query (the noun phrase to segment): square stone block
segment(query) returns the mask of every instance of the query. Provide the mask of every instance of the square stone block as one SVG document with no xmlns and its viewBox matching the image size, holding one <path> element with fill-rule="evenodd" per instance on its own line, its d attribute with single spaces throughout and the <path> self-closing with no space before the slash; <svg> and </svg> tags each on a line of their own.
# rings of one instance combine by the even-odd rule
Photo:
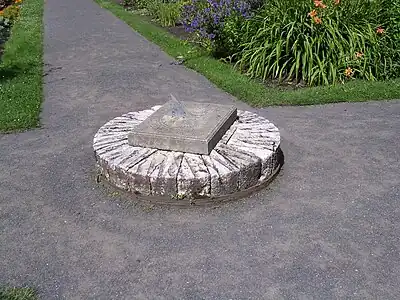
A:
<svg viewBox="0 0 400 300">
<path fill-rule="evenodd" d="M 237 118 L 237 109 L 231 105 L 224 105 L 208 103 L 188 102 L 180 102 L 172 100 L 165 104 L 149 117 L 133 129 L 128 136 L 128 141 L 129 145 L 166 150 L 208 155 Z"/>
</svg>

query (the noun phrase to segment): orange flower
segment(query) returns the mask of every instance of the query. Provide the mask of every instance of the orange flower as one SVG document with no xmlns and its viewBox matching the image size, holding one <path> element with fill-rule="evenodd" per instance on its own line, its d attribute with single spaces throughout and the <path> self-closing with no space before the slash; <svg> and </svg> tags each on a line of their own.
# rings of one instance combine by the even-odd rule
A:
<svg viewBox="0 0 400 300">
<path fill-rule="evenodd" d="M 23 1 L 21 0 L 15 0 L 15 3 L 21 3 Z"/>
<path fill-rule="evenodd" d="M 323 0 L 314 0 L 314 3 L 315 7 L 326 8 L 326 5 L 321 1 Z"/>
<path fill-rule="evenodd" d="M 313 10 L 312 11 L 308 13 L 308 17 L 309 16 L 313 18 L 317 16 L 317 13 L 315 9 Z"/>
<path fill-rule="evenodd" d="M 334 3 L 335 5 L 339 5 L 340 4 L 340 0 L 335 0 Z"/>
<path fill-rule="evenodd" d="M 356 58 L 361 58 L 364 54 L 361 52 L 356 52 L 355 54 Z"/>
<path fill-rule="evenodd" d="M 345 71 L 344 72 L 344 73 L 346 77 L 350 77 L 352 76 L 354 72 L 353 72 L 352 68 L 348 67 L 347 67 Z"/>
<path fill-rule="evenodd" d="M 4 13 L 3 10 L 0 10 L 0 15 L 1 17 Z"/>
<path fill-rule="evenodd" d="M 381 28 L 383 27 L 378 27 L 376 30 L 377 33 L 380 34 L 384 34 L 385 33 L 385 29 Z"/>
<path fill-rule="evenodd" d="M 322 22 L 321 18 L 320 18 L 316 16 L 316 17 L 313 18 L 314 22 L 317 24 L 321 24 Z"/>
</svg>

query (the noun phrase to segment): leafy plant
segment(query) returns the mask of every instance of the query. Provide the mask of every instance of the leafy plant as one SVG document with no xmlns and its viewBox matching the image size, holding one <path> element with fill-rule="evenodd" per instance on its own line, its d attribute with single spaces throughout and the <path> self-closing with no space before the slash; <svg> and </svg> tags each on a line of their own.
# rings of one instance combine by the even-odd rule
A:
<svg viewBox="0 0 400 300">
<path fill-rule="evenodd" d="M 391 40 L 393 40 L 396 45 L 395 47 L 400 50 L 400 0 L 383 0 L 381 8 L 379 12 L 378 19 L 380 24 L 382 24 L 382 27 L 387 29 L 386 31 L 386 35 L 390 36 Z"/>
<path fill-rule="evenodd" d="M 183 6 L 183 1 L 174 1 L 152 0 L 145 0 L 144 8 L 148 11 L 148 13 L 152 16 L 159 22 L 161 26 L 165 27 L 172 26 L 176 25 L 180 20 L 181 11 Z"/>
<path fill-rule="evenodd" d="M 159 21 L 161 25 L 165 27 L 169 26 L 173 26 L 177 24 L 180 18 L 182 6 L 182 2 L 163 2 L 159 3 L 157 15 Z"/>
<path fill-rule="evenodd" d="M 382 3 L 387 0 L 350 0 L 344 1 L 336 0 L 325 2 L 318 0 L 268 0 L 258 15 L 245 23 L 243 27 L 243 36 L 247 39 L 243 44 L 243 50 L 236 54 L 239 59 L 236 65 L 249 76 L 259 78 L 263 80 L 274 79 L 289 81 L 303 81 L 310 85 L 330 84 L 355 78 L 371 80 L 386 79 L 398 76 L 400 72 L 399 65 L 399 48 L 395 47 L 396 43 L 392 36 L 386 34 L 386 28 L 379 22 L 383 7 Z"/>
<path fill-rule="evenodd" d="M 20 12 L 20 6 L 15 4 L 14 4 L 5 8 L 2 12 L 2 17 L 11 21 L 11 22 L 15 21 L 18 17 Z"/>
<path fill-rule="evenodd" d="M 192 0 L 192 2 L 183 7 L 183 13 L 182 17 L 184 26 L 186 31 L 196 33 L 202 42 L 212 50 L 216 56 L 222 57 L 231 54 L 233 49 L 237 50 L 236 45 L 238 45 L 240 40 L 239 26 L 243 21 L 251 16 L 251 7 L 246 1 L 240 0 L 209 0 L 205 1 L 199 0 Z"/>
</svg>

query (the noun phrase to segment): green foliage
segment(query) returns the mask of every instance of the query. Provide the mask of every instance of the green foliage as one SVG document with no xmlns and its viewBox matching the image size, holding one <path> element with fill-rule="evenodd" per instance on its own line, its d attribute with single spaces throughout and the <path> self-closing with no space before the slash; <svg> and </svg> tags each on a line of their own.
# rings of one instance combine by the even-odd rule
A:
<svg viewBox="0 0 400 300">
<path fill-rule="evenodd" d="M 220 58 L 229 58 L 232 60 L 234 60 L 235 53 L 237 53 L 241 51 L 243 47 L 242 46 L 246 40 L 247 32 L 243 32 L 242 27 L 243 27 L 244 17 L 237 15 L 232 15 L 225 19 L 224 25 L 219 33 L 218 38 L 213 41 L 212 46 L 212 52 L 215 57 Z"/>
<path fill-rule="evenodd" d="M 162 2 L 163 3 L 159 3 L 159 8 L 157 16 L 159 21 L 161 25 L 165 27 L 170 26 L 174 26 L 179 22 L 181 13 L 182 5 L 183 7 L 182 2 L 172 2 L 168 3 Z"/>
<path fill-rule="evenodd" d="M 387 34 L 393 39 L 397 46 L 395 47 L 400 48 L 400 0 L 382 0 L 382 7 L 380 11 L 378 18 L 379 22 L 383 25 L 383 27 L 387 28 Z"/>
<path fill-rule="evenodd" d="M 20 10 L 20 6 L 18 5 L 11 5 L 7 7 L 3 10 L 3 17 L 13 22 L 19 17 Z"/>
<path fill-rule="evenodd" d="M 354 102 L 372 100 L 400 99 L 400 79 L 385 81 L 372 81 L 354 80 L 338 85 L 296 89 L 286 89 L 273 87 L 269 87 L 238 72 L 230 65 L 222 62 L 206 55 L 206 53 L 195 46 L 179 39 L 161 28 L 151 23 L 145 18 L 127 11 L 113 1 L 109 0 L 94 0 L 103 7 L 109 10 L 124 21 L 135 30 L 148 39 L 158 45 L 171 56 L 176 57 L 181 56 L 185 56 L 185 65 L 203 75 L 221 89 L 254 106 L 283 105 L 306 105 L 339 102 Z"/>
<path fill-rule="evenodd" d="M 145 0 L 144 8 L 146 8 L 151 16 L 152 16 L 159 22 L 161 26 L 165 27 L 174 26 L 180 21 L 180 17 L 183 4 L 183 1 L 169 1 L 171 2 L 160 0 Z"/>
<path fill-rule="evenodd" d="M 182 22 L 186 31 L 194 33 L 196 37 L 196 41 L 212 53 L 215 57 L 224 58 L 230 56 L 239 49 L 242 39 L 241 25 L 246 19 L 251 17 L 251 5 L 245 0 L 192 0 L 183 7 Z"/>
<path fill-rule="evenodd" d="M 332 1 L 317 5 L 310 0 L 269 0 L 257 16 L 246 22 L 243 26 L 243 36 L 248 38 L 243 44 L 243 50 L 236 54 L 239 59 L 237 66 L 249 76 L 259 78 L 263 80 L 276 79 L 280 81 L 288 81 L 305 82 L 309 85 L 331 84 L 355 78 L 370 80 L 386 80 L 400 75 L 399 61 L 399 50 L 396 46 L 396 42 L 381 22 L 385 7 L 383 2 L 388 0 L 362 0 Z M 385 29 L 385 33 L 378 33 L 377 29 L 381 26 Z M 395 13 L 393 18 L 400 18 Z"/>
<path fill-rule="evenodd" d="M 1 288 L 0 291 L 0 300 L 37 300 L 35 293 L 32 289 L 28 288 Z"/>
<path fill-rule="evenodd" d="M 142 13 L 143 14 L 152 16 L 161 26 L 165 27 L 174 26 L 179 23 L 183 4 L 183 1 L 175 1 L 153 0 L 123 0 L 122 5 L 128 10 L 134 10 Z"/>
</svg>

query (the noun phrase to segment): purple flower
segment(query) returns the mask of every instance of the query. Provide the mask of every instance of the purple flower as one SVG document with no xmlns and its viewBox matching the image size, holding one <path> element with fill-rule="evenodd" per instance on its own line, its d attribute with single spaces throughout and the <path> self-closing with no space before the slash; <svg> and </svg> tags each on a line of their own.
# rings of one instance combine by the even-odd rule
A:
<svg viewBox="0 0 400 300">
<path fill-rule="evenodd" d="M 207 0 L 207 1 L 210 6 L 210 7 L 215 8 L 219 7 L 218 6 L 218 2 L 215 0 Z"/>
<path fill-rule="evenodd" d="M 217 40 L 220 33 L 223 28 L 225 19 L 233 15 L 241 16 L 247 19 L 250 15 L 250 7 L 246 1 L 248 0 L 207 0 L 207 2 L 202 2 L 198 0 L 192 0 L 191 4 L 184 6 L 182 16 L 183 20 L 182 21 L 186 31 L 191 32 L 197 32 L 202 37 L 211 40 Z"/>
<path fill-rule="evenodd" d="M 214 13 L 212 17 L 213 17 L 213 21 L 214 25 L 216 25 L 220 22 L 220 18 L 218 14 Z"/>
</svg>

